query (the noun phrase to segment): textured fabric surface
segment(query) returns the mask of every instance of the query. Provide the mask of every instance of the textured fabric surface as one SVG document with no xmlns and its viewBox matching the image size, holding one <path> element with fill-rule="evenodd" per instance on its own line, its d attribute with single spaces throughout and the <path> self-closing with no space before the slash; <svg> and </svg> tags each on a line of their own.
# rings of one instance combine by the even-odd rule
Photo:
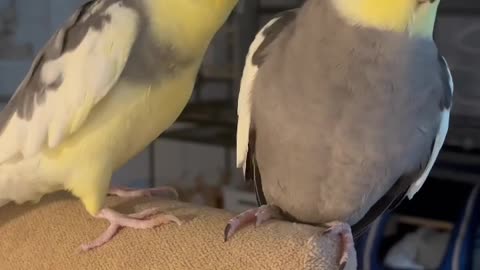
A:
<svg viewBox="0 0 480 270">
<path fill-rule="evenodd" d="M 169 224 L 149 230 L 122 229 L 111 242 L 97 249 L 85 253 L 78 250 L 79 245 L 92 240 L 105 230 L 108 224 L 105 220 L 97 219 L 89 215 L 78 200 L 65 193 L 46 195 L 37 205 L 27 204 L 21 206 L 10 204 L 0 208 L 0 269 L 17 270 L 63 270 L 84 269 L 107 270 L 186 269 L 223 269 L 227 270 L 246 269 L 318 269 L 333 270 L 338 256 L 338 237 L 321 236 L 321 229 L 310 226 L 279 221 L 271 221 L 257 228 L 247 227 L 236 234 L 227 243 L 223 243 L 223 231 L 226 221 L 233 215 L 225 211 L 178 202 L 155 199 L 128 199 L 109 197 L 106 204 L 123 213 L 127 213 L 152 206 L 160 206 L 168 213 L 176 215 L 182 220 L 183 225 Z M 352 259 L 346 269 L 356 269 L 356 261 Z"/>
</svg>

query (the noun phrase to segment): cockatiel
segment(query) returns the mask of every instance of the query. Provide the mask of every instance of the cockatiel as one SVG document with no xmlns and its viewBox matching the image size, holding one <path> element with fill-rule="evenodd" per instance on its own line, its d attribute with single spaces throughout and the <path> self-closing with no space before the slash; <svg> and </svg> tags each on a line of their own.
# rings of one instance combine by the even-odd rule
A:
<svg viewBox="0 0 480 270">
<path fill-rule="evenodd" d="M 432 37 L 439 0 L 307 0 L 300 8 L 284 12 L 275 17 L 260 30 L 250 47 L 243 73 L 238 103 L 237 147 L 237 167 L 243 167 L 246 180 L 254 180 L 259 208 L 248 210 L 230 220 L 225 229 L 225 242 L 240 227 L 256 220 L 257 225 L 271 218 L 283 218 L 302 223 L 328 226 L 326 231 L 340 234 L 344 246 L 339 263 L 343 267 L 347 261 L 348 251 L 353 245 L 351 225 L 355 236 L 365 230 L 369 224 L 385 211 L 394 208 L 406 196 L 412 198 L 425 181 L 443 144 L 447 133 L 453 92 L 453 83 L 447 63 L 439 53 Z"/>
<path fill-rule="evenodd" d="M 107 193 L 130 197 L 147 195 L 169 191 L 168 186 L 144 190 L 110 189 L 111 174 L 154 140 L 175 121 L 189 100 L 202 59 L 213 36 L 224 23 L 236 4 L 238 0 L 97 0 L 88 2 L 81 6 L 53 36 L 35 58 L 30 70 L 0 115 L 0 201 L 4 204 L 10 201 L 20 203 L 39 200 L 44 194 L 65 189 L 79 198 L 91 215 L 108 220 L 112 224 L 105 233 L 93 242 L 82 246 L 85 251 L 106 243 L 115 233 L 119 227 L 150 228 L 166 222 L 180 222 L 175 216 L 162 215 L 153 219 L 145 219 L 156 213 L 159 209 L 150 209 L 126 216 L 103 206 Z"/>
</svg>

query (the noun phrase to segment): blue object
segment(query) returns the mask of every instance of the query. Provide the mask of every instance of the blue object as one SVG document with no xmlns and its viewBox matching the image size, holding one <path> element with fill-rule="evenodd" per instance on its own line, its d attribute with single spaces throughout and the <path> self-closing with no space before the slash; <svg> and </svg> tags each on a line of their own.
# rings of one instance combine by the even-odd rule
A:
<svg viewBox="0 0 480 270">
<path fill-rule="evenodd" d="M 470 193 L 465 203 L 465 207 L 459 210 L 459 217 L 453 229 L 445 255 L 438 270 L 480 270 L 480 268 L 472 268 L 474 255 L 474 250 L 477 249 L 480 256 L 480 185 L 475 185 Z M 386 225 L 391 218 L 391 214 L 385 214 L 380 217 L 362 237 L 357 240 L 355 245 L 357 250 L 358 270 L 392 270 L 383 265 L 383 261 L 379 257 L 379 253 Z M 475 240 L 477 240 L 477 244 L 475 247 Z M 404 269 L 394 269 L 398 270 Z"/>
<path fill-rule="evenodd" d="M 383 233 L 385 229 L 386 225 L 390 219 L 391 215 L 389 214 L 384 214 L 378 218 L 371 226 L 369 230 L 365 233 L 356 241 L 355 246 L 357 253 L 357 258 L 358 270 L 379 270 L 384 269 L 383 263 L 379 257 L 379 253 L 380 247 L 383 237 Z"/>
<path fill-rule="evenodd" d="M 452 233 L 452 236 L 449 243 L 446 254 L 439 270 L 477 270 L 472 268 L 474 244 L 476 231 L 478 230 L 480 218 L 480 199 L 479 192 L 480 186 L 476 185 L 470 194 L 465 207 L 462 212 L 459 222 L 456 225 Z"/>
</svg>

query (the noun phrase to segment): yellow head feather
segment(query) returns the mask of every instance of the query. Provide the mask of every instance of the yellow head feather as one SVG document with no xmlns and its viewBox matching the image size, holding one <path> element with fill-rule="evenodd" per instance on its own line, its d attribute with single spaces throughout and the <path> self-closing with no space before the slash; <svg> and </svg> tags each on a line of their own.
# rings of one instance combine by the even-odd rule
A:
<svg viewBox="0 0 480 270">
<path fill-rule="evenodd" d="M 412 30 L 416 34 L 426 35 L 431 27 L 432 17 L 435 21 L 436 9 L 440 0 L 436 0 L 432 2 L 429 0 L 331 0 L 338 11 L 346 20 L 353 24 L 390 31 L 403 32 Z"/>
<path fill-rule="evenodd" d="M 188 53 L 201 54 L 205 51 L 214 35 L 225 22 L 239 0 L 148 0 L 144 0 L 148 8 L 149 17 L 152 22 L 154 35 L 155 33 L 158 39 L 166 39 L 175 46 L 177 50 L 182 50 Z"/>
</svg>

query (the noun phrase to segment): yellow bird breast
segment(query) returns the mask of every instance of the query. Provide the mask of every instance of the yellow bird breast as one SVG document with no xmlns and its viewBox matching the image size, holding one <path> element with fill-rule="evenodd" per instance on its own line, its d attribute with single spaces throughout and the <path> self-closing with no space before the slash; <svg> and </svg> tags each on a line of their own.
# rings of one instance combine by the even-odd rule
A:
<svg viewBox="0 0 480 270">
<path fill-rule="evenodd" d="M 57 147 L 43 152 L 42 167 L 54 185 L 62 184 L 75 195 L 81 198 L 90 214 L 95 214 L 101 207 L 110 183 L 111 174 L 143 149 L 165 130 L 173 124 L 183 110 L 191 96 L 195 80 L 196 69 L 191 68 L 168 79 L 164 78 L 162 82 L 151 84 L 141 84 L 128 82 L 121 79 L 114 88 L 92 111 L 84 125 L 69 138 Z"/>
<path fill-rule="evenodd" d="M 97 105 L 92 111 L 84 126 L 58 147 L 50 151 L 47 156 L 52 157 L 56 160 L 61 159 L 76 162 L 82 157 L 93 157 L 100 158 L 104 156 L 110 156 L 114 170 L 119 168 L 133 156 L 139 152 L 171 125 L 175 121 L 186 105 L 192 92 L 195 77 L 190 74 L 182 74 L 181 76 L 158 84 L 144 85 L 134 84 L 124 81 L 120 81 L 108 96 Z"/>
</svg>

